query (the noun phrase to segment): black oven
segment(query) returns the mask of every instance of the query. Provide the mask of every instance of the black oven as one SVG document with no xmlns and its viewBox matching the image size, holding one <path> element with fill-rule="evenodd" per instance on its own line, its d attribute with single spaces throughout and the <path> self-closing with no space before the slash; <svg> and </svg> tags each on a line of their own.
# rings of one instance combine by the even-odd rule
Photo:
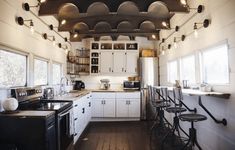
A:
<svg viewBox="0 0 235 150">
<path fill-rule="evenodd" d="M 61 112 L 60 111 L 57 115 L 57 132 L 58 150 L 66 150 L 72 142 L 73 140 L 73 124 L 72 120 L 73 120 L 72 110 L 72 106 L 69 107 Z"/>
</svg>

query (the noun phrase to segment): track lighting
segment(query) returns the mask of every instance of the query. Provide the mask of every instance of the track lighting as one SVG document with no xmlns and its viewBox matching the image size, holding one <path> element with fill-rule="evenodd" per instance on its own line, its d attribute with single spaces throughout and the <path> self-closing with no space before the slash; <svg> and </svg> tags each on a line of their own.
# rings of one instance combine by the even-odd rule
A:
<svg viewBox="0 0 235 150">
<path fill-rule="evenodd" d="M 54 35 L 52 39 L 53 43 L 52 41 L 54 47 L 55 46 L 56 46 L 55 36 Z"/>
<path fill-rule="evenodd" d="M 202 27 L 207 28 L 208 27 L 210 23 L 209 19 L 205 19 L 202 23 L 194 23 L 193 30 L 194 28 L 194 34 L 195 38 L 198 38 L 198 29 L 200 29 Z M 199 28 L 198 25 L 201 25 Z"/>
</svg>

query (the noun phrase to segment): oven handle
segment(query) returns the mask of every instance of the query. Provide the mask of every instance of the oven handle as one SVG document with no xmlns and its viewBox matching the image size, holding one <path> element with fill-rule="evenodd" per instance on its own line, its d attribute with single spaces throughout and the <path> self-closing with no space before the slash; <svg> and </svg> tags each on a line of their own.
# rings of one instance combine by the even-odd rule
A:
<svg viewBox="0 0 235 150">
<path fill-rule="evenodd" d="M 68 114 L 69 113 L 70 113 L 71 108 L 72 110 L 72 106 L 66 109 L 62 112 L 57 115 L 60 117 L 60 118 Z"/>
<path fill-rule="evenodd" d="M 65 113 L 59 114 L 59 116 L 60 118 L 70 113 L 70 111 L 66 111 Z"/>
</svg>

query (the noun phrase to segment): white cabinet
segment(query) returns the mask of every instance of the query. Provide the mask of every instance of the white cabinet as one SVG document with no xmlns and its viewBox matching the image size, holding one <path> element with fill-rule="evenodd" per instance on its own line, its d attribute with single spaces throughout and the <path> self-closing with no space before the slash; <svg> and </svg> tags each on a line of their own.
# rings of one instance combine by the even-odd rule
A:
<svg viewBox="0 0 235 150">
<path fill-rule="evenodd" d="M 114 52 L 113 55 L 113 72 L 116 73 L 125 73 L 126 57 L 125 52 Z"/>
<path fill-rule="evenodd" d="M 91 117 L 91 105 L 90 94 L 88 94 L 82 97 L 79 97 L 77 100 L 73 101 L 73 106 L 74 124 L 74 145 L 78 139 L 90 121 Z"/>
<path fill-rule="evenodd" d="M 113 69 L 113 53 L 109 51 L 104 51 L 100 52 L 100 72 L 106 74 L 112 73 Z"/>
<path fill-rule="evenodd" d="M 126 55 L 126 73 L 133 74 L 137 74 L 137 68 L 138 64 L 137 61 L 138 63 L 139 53 L 137 52 L 127 52 Z"/>
<path fill-rule="evenodd" d="M 108 93 L 103 92 L 99 92 L 97 93 L 92 93 L 92 105 L 93 103 L 92 110 L 92 117 L 115 117 L 115 93 L 108 92 Z"/>
<path fill-rule="evenodd" d="M 116 116 L 118 117 L 122 117 L 139 118 L 140 116 L 140 92 L 126 92 L 124 93 L 117 93 L 116 96 L 116 112 L 117 112 Z"/>
</svg>

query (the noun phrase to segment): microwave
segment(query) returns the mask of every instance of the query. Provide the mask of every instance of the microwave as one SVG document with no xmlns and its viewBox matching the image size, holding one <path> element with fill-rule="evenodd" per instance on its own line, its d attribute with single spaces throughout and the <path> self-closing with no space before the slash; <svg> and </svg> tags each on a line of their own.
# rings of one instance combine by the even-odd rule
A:
<svg viewBox="0 0 235 150">
<path fill-rule="evenodd" d="M 126 90 L 139 90 L 140 88 L 140 81 L 124 81 L 123 84 L 123 89 Z"/>
</svg>

